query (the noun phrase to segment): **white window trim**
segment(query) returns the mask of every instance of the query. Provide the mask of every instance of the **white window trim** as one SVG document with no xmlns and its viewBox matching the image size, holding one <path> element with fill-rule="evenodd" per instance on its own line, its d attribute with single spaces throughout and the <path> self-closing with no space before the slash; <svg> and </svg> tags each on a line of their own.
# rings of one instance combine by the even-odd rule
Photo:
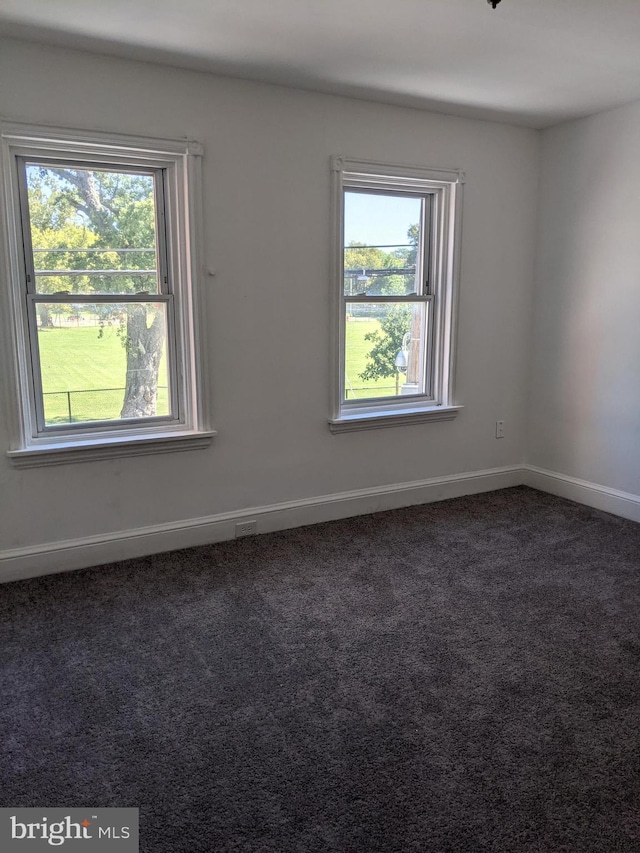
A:
<svg viewBox="0 0 640 853">
<path fill-rule="evenodd" d="M 462 406 L 455 404 L 454 388 L 461 235 L 462 196 L 465 174 L 462 170 L 399 166 L 373 161 L 351 159 L 335 155 L 331 159 L 332 181 L 332 254 L 331 260 L 332 316 L 331 344 L 332 356 L 332 380 L 330 430 L 336 433 L 454 419 Z M 343 245 L 344 224 L 343 205 L 344 190 L 351 187 L 365 189 L 405 188 L 409 191 L 437 194 L 438 212 L 435 223 L 436 243 L 434 254 L 438 306 L 435 321 L 435 350 L 432 399 L 416 398 L 356 401 L 344 402 L 344 359 L 345 347 Z"/>
<path fill-rule="evenodd" d="M 2 143 L 0 177 L 0 187 L 6 279 L 8 286 L 0 296 L 0 307 L 2 315 L 3 359 L 14 368 L 6 383 L 5 408 L 9 423 L 11 446 L 7 454 L 16 467 L 32 467 L 115 457 L 201 448 L 210 444 L 215 432 L 209 425 L 209 408 L 202 338 L 198 326 L 198 318 L 204 316 L 201 249 L 202 243 L 201 144 L 188 140 L 156 139 L 38 126 L 2 121 L 0 127 Z M 32 371 L 28 366 L 29 341 L 24 294 L 24 266 L 16 162 L 18 156 L 50 156 L 114 165 L 133 165 L 166 170 L 169 221 L 167 230 L 172 236 L 169 260 L 175 295 L 175 327 L 179 380 L 179 417 L 170 424 L 118 426 L 114 428 L 88 428 L 59 434 L 38 435 L 35 419 Z"/>
</svg>

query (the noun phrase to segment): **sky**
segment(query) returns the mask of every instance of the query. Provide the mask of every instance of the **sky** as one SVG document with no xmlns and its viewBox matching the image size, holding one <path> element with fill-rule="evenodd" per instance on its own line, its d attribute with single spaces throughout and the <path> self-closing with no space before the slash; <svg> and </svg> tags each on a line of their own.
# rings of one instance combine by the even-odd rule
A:
<svg viewBox="0 0 640 853">
<path fill-rule="evenodd" d="M 410 226 L 419 222 L 421 201 L 419 198 L 373 194 L 345 191 L 344 232 L 345 246 L 352 242 L 360 242 L 370 245 L 392 244 L 393 246 L 407 244 L 407 232 Z"/>
</svg>

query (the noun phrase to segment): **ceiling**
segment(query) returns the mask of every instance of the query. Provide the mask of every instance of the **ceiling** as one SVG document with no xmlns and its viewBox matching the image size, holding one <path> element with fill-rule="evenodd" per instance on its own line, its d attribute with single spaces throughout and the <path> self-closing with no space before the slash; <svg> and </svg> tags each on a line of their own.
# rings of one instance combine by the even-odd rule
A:
<svg viewBox="0 0 640 853">
<path fill-rule="evenodd" d="M 640 98 L 640 0 L 503 0 L 494 11 L 485 0 L 0 0 L 0 34 L 264 81 L 462 115 L 486 117 L 540 128 Z"/>
</svg>

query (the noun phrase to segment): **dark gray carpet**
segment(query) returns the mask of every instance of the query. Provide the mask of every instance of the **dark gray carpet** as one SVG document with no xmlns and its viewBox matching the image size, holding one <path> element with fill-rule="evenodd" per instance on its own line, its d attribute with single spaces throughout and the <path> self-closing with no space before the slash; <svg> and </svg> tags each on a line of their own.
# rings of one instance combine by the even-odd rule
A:
<svg viewBox="0 0 640 853">
<path fill-rule="evenodd" d="M 608 853 L 640 851 L 640 526 L 524 487 L 178 552 L 0 587 L 0 806 L 140 806 L 143 853 L 368 853 L 447 852 Z"/>
</svg>

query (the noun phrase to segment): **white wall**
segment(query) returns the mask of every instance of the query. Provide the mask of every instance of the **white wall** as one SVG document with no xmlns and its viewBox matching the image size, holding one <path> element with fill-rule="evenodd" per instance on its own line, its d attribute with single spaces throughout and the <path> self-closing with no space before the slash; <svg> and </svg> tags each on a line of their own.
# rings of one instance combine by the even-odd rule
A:
<svg viewBox="0 0 640 853">
<path fill-rule="evenodd" d="M 534 299 L 534 345 L 531 379 L 531 406 L 528 460 L 533 465 L 640 497 L 640 207 L 640 102 L 547 130 L 543 136 L 543 148 L 538 261 Z"/>
<path fill-rule="evenodd" d="M 518 464 L 523 460 L 527 395 L 524 379 L 528 370 L 539 134 L 531 130 L 259 84 L 9 40 L 0 43 L 0 113 L 9 119 L 153 136 L 189 136 L 204 142 L 205 247 L 207 264 L 219 270 L 211 285 L 205 322 L 217 439 L 208 450 L 17 471 L 0 452 L 1 526 L 0 548 L 12 549 L 328 494 Z M 329 156 L 334 153 L 389 162 L 463 168 L 467 173 L 464 203 L 457 398 L 466 407 L 455 421 L 332 436 L 327 425 L 329 393 Z M 495 420 L 505 420 L 506 438 L 495 440 Z M 5 426 L 0 446 L 9 446 Z"/>
</svg>

